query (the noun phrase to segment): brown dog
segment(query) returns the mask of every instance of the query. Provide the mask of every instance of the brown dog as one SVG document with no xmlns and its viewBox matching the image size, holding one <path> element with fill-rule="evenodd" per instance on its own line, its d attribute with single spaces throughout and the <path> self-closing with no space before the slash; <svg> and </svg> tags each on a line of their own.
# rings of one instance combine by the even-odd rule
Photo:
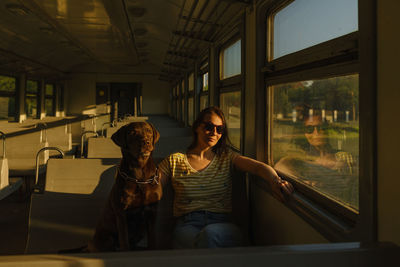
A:
<svg viewBox="0 0 400 267">
<path fill-rule="evenodd" d="M 150 123 L 144 122 L 134 122 L 122 127 L 110 137 L 121 149 L 123 157 L 117 171 L 115 181 L 104 209 L 103 214 L 97 224 L 94 236 L 87 248 L 91 252 L 106 251 L 127 250 L 134 249 L 145 234 L 149 237 L 150 227 L 154 222 L 154 210 L 150 208 L 153 203 L 157 203 L 160 199 L 162 195 L 162 190 L 161 183 L 158 179 L 158 172 L 155 164 L 152 158 L 152 153 L 155 144 L 159 138 L 159 133 Z"/>
</svg>

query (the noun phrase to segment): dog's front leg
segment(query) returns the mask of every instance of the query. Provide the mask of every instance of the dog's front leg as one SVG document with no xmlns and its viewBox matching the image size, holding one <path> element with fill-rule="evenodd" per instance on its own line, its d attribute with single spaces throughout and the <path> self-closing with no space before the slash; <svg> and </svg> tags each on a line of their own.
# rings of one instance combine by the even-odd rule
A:
<svg viewBox="0 0 400 267">
<path fill-rule="evenodd" d="M 120 250 L 125 251 L 126 251 L 130 250 L 129 241 L 129 236 L 127 222 L 126 216 L 126 212 L 125 211 L 121 211 L 119 215 L 117 217 L 117 227 Z"/>
</svg>

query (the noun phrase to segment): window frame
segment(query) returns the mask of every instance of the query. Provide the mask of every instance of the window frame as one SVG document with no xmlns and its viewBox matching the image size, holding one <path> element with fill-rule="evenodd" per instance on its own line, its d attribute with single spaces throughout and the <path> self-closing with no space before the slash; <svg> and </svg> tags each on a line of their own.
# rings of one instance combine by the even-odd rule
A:
<svg viewBox="0 0 400 267">
<path fill-rule="evenodd" d="M 16 120 L 18 112 L 18 98 L 19 84 L 20 80 L 14 75 L 4 74 L 5 73 L 0 73 L 0 77 L 1 76 L 12 78 L 15 79 L 15 88 L 14 92 L 0 90 L 0 97 L 14 97 L 14 114 L 8 114 L 7 119 L 8 121 L 12 120 Z M 4 120 L 6 119 L 2 119 L 0 120 Z"/>
<path fill-rule="evenodd" d="M 187 99 L 186 119 L 188 127 L 189 126 L 193 126 L 190 124 L 189 115 L 189 99 L 191 98 L 193 99 L 192 116 L 193 116 L 192 120 L 194 123 L 195 117 L 195 94 L 196 86 L 195 71 L 193 70 L 189 72 L 189 73 L 187 76 L 187 96 L 186 101 Z M 189 90 L 190 86 L 190 83 L 192 83 L 192 90 Z M 191 82 L 190 79 L 190 78 L 191 74 L 193 78 Z"/>
<path fill-rule="evenodd" d="M 217 44 L 215 56 L 216 67 L 217 73 L 216 78 L 216 101 L 220 107 L 220 99 L 222 94 L 227 93 L 236 92 L 240 92 L 240 97 L 241 101 L 240 108 L 240 146 L 236 147 L 232 145 L 232 149 L 240 152 L 244 150 L 244 133 L 243 126 L 245 125 L 244 110 L 245 106 L 244 103 L 245 99 L 244 96 L 245 88 L 244 90 L 245 82 L 245 53 L 246 49 L 245 40 L 245 19 L 244 15 L 225 37 L 218 41 Z M 239 40 L 241 40 L 241 73 L 237 75 L 223 79 L 221 79 L 221 52 L 225 49 L 237 42 Z"/>
<path fill-rule="evenodd" d="M 205 107 L 209 107 L 210 105 L 210 93 L 209 95 L 210 90 L 209 71 L 209 59 L 210 58 L 206 57 L 201 62 L 198 73 L 199 74 L 198 77 L 199 82 L 197 83 L 200 85 L 197 93 L 198 97 L 197 106 L 199 107 L 197 111 L 198 114 L 201 110 L 200 109 L 201 98 L 206 96 L 208 105 Z M 207 72 L 208 74 L 208 90 L 203 90 L 204 85 L 203 78 L 203 77 Z"/>
<path fill-rule="evenodd" d="M 27 91 L 27 86 L 25 88 L 24 101 L 24 105 L 25 113 L 28 118 L 39 118 L 40 116 L 40 92 L 41 84 L 39 80 L 33 79 L 26 79 L 26 85 L 28 82 L 29 81 L 36 82 L 38 87 L 38 89 L 36 95 L 37 96 L 30 96 L 26 95 L 30 92 Z M 33 116 L 28 116 L 26 108 L 27 107 L 26 102 L 27 98 L 32 99 L 36 98 L 37 104 L 37 111 L 35 115 Z"/>
<path fill-rule="evenodd" d="M 258 40 L 257 45 L 258 60 L 257 65 L 260 70 L 259 88 L 262 99 L 258 98 L 259 105 L 267 106 L 273 100 L 270 86 L 282 83 L 332 77 L 355 73 L 359 74 L 359 208 L 357 212 L 330 199 L 302 184 L 292 177 L 279 173 L 283 177 L 292 182 L 296 190 L 291 201 L 287 205 L 296 213 L 331 241 L 337 242 L 350 241 L 377 241 L 376 216 L 376 146 L 376 104 L 374 100 L 376 93 L 376 16 L 375 12 L 376 0 L 358 1 L 358 31 L 313 46 L 272 60 L 271 56 L 273 29 L 273 15 L 293 0 L 275 0 L 261 3 L 257 15 L 258 26 L 257 31 Z M 264 131 L 265 141 L 264 159 L 267 163 L 271 163 L 271 139 L 272 107 L 264 109 L 265 119 Z"/>
<path fill-rule="evenodd" d="M 52 82 L 45 82 L 44 91 L 44 101 L 45 101 L 44 105 L 46 117 L 51 116 L 55 116 L 56 114 L 56 102 L 57 92 L 56 87 L 57 89 L 56 83 Z M 52 102 L 52 109 L 51 114 L 48 114 L 46 106 L 46 100 L 51 100 Z M 48 85 L 52 85 L 53 87 L 53 95 L 48 95 L 46 91 L 46 86 Z"/>
</svg>

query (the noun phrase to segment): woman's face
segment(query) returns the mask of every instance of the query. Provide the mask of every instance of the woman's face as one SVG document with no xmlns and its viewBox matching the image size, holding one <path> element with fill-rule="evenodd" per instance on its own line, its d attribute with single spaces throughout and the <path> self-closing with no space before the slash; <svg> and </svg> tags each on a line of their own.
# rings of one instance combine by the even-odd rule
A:
<svg viewBox="0 0 400 267">
<path fill-rule="evenodd" d="M 222 136 L 224 129 L 225 125 L 224 127 L 222 120 L 217 114 L 213 113 L 209 114 L 207 114 L 204 118 L 203 122 L 200 124 L 196 130 L 197 136 L 197 144 L 203 146 L 208 147 L 212 147 L 216 145 Z"/>
<path fill-rule="evenodd" d="M 312 146 L 316 147 L 320 147 L 324 146 L 327 142 L 327 139 L 326 130 L 323 126 L 323 124 L 322 120 L 320 116 L 312 116 L 314 117 L 309 117 L 305 122 L 305 136 L 308 141 Z"/>
</svg>

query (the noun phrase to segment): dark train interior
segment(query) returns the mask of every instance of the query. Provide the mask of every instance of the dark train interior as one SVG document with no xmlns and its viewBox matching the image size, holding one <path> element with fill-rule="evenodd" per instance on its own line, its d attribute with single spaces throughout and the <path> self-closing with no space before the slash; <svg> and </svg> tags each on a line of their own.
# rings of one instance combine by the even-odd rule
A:
<svg viewBox="0 0 400 267">
<path fill-rule="evenodd" d="M 400 41 L 397 18 L 400 2 L 388 0 L 46 0 L 0 0 L 0 7 L 0 170 L 0 266 L 126 266 L 135 264 L 177 266 L 254 266 L 264 264 L 274 266 L 385 266 L 400 261 L 399 173 L 398 154 L 400 143 L 397 137 L 400 91 L 396 89 Z M 272 196 L 268 184 L 258 176 L 236 171 L 233 176 L 232 202 L 234 219 L 246 238 L 243 246 L 230 248 L 182 250 L 171 248 L 171 234 L 175 221 L 172 215 L 173 193 L 171 185 L 163 187 L 163 197 L 158 204 L 153 240 L 154 249 L 123 252 L 60 254 L 62 250 L 77 248 L 86 244 L 93 234 L 96 223 L 113 184 L 117 166 L 122 158 L 121 149 L 109 138 L 124 125 L 140 121 L 150 122 L 161 135 L 152 155 L 157 164 L 173 152 L 185 152 L 192 140 L 192 125 L 200 111 L 211 106 L 218 106 L 224 112 L 232 148 L 235 152 L 268 164 L 294 186 L 294 193 L 282 203 Z"/>
</svg>

